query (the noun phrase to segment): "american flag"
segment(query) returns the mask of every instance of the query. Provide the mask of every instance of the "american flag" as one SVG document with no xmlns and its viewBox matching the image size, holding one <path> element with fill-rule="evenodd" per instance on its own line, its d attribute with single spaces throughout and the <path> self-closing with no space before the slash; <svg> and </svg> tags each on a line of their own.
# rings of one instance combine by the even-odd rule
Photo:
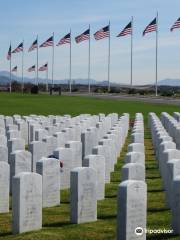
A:
<svg viewBox="0 0 180 240">
<path fill-rule="evenodd" d="M 170 30 L 173 31 L 175 29 L 180 28 L 180 18 L 177 19 L 177 20 L 173 25 Z"/>
<path fill-rule="evenodd" d="M 95 40 L 99 40 L 110 36 L 110 26 L 109 25 L 105 27 L 96 32 L 94 35 Z"/>
<path fill-rule="evenodd" d="M 23 50 L 23 42 L 19 44 L 18 47 L 13 50 L 12 53 L 16 53 L 24 51 Z"/>
<path fill-rule="evenodd" d="M 36 39 L 32 44 L 29 49 L 28 52 L 34 51 L 33 50 L 38 48 L 38 40 Z"/>
<path fill-rule="evenodd" d="M 119 37 L 125 36 L 130 34 L 131 36 L 132 32 L 132 22 L 131 22 L 116 36 Z"/>
<path fill-rule="evenodd" d="M 157 18 L 155 18 L 145 29 L 143 32 L 143 36 L 145 36 L 145 34 L 150 32 L 157 31 Z"/>
<path fill-rule="evenodd" d="M 12 72 L 17 72 L 17 66 L 15 66 L 12 70 Z"/>
<path fill-rule="evenodd" d="M 32 66 L 29 68 L 28 67 L 28 72 L 34 72 L 36 68 L 36 66 L 34 65 Z"/>
<path fill-rule="evenodd" d="M 81 34 L 76 37 L 75 38 L 76 43 L 79 43 L 83 41 L 89 40 L 90 36 L 90 29 L 89 29 L 85 31 Z"/>
<path fill-rule="evenodd" d="M 11 58 L 11 43 L 10 45 L 7 56 L 7 60 L 10 60 Z"/>
<path fill-rule="evenodd" d="M 71 40 L 71 33 L 69 33 L 66 35 L 61 39 L 60 40 L 57 45 L 58 46 L 65 44 L 70 44 Z"/>
<path fill-rule="evenodd" d="M 45 64 L 39 68 L 39 71 L 46 71 L 48 68 L 48 63 Z"/>
<path fill-rule="evenodd" d="M 40 45 L 40 47 L 46 47 L 53 46 L 54 42 L 54 38 L 52 35 L 50 38 Z"/>
</svg>

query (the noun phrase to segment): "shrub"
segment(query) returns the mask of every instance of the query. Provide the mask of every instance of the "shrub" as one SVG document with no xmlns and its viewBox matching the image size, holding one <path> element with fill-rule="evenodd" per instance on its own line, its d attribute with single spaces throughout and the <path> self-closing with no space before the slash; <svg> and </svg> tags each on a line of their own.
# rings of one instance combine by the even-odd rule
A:
<svg viewBox="0 0 180 240">
<path fill-rule="evenodd" d="M 38 94 L 39 93 L 39 89 L 37 85 L 34 85 L 31 89 L 31 94 Z"/>
</svg>

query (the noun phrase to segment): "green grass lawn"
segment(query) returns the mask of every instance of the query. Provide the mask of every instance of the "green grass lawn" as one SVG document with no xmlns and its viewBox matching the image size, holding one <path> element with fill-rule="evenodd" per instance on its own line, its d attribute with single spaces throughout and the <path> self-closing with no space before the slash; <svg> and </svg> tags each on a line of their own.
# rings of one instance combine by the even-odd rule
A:
<svg viewBox="0 0 180 240">
<path fill-rule="evenodd" d="M 164 111 L 171 113 L 174 111 L 179 111 L 179 106 L 154 104 L 133 101 L 121 100 L 111 100 L 99 99 L 87 97 L 77 97 L 61 96 L 55 95 L 51 96 L 43 94 L 41 95 L 20 94 L 16 94 L 0 93 L 0 114 L 8 115 L 19 114 L 25 115 L 32 114 L 40 114 L 44 115 L 53 114 L 57 115 L 60 114 L 68 114 L 77 115 L 82 113 L 86 113 L 97 114 L 101 112 L 106 113 L 116 112 L 120 114 L 126 112 L 130 113 L 132 117 L 136 112 L 142 112 L 146 120 L 148 112 L 155 112 L 159 114 Z"/>
<path fill-rule="evenodd" d="M 57 207 L 43 209 L 43 229 L 40 231 L 13 236 L 11 232 L 11 210 L 9 214 L 0 214 L 0 239 L 31 240 L 37 239 L 50 240 L 103 240 L 112 240 L 116 239 L 116 221 L 117 207 L 116 202 L 117 194 L 117 190 L 121 177 L 120 173 L 124 157 L 127 151 L 127 146 L 130 141 L 129 136 L 120 157 L 111 176 L 111 183 L 106 185 L 106 196 L 104 200 L 98 202 L 98 222 L 76 225 L 70 223 L 69 192 L 68 190 L 61 191 L 61 205 Z M 0 114 L 10 115 L 15 113 L 27 115 L 31 113 L 48 115 L 49 114 L 69 114 L 76 115 L 82 113 L 88 113 L 95 114 L 101 112 L 107 113 L 114 112 L 120 113 L 127 112 L 131 114 L 131 118 L 137 112 L 142 112 L 147 120 L 147 114 L 152 111 L 160 114 L 163 110 L 171 113 L 174 111 L 179 111 L 179 106 L 150 104 L 137 102 L 113 100 L 105 100 L 79 97 L 51 96 L 40 95 L 36 96 L 16 94 L 0 94 Z M 171 217 L 170 210 L 165 205 L 165 194 L 162 188 L 162 183 L 153 150 L 149 131 L 146 127 L 145 134 L 146 158 L 146 180 L 148 187 L 148 200 L 147 223 L 147 227 L 151 229 L 171 229 Z M 148 235 L 147 238 L 152 240 L 161 239 L 180 239 L 180 237 L 158 234 L 160 235 Z"/>
</svg>

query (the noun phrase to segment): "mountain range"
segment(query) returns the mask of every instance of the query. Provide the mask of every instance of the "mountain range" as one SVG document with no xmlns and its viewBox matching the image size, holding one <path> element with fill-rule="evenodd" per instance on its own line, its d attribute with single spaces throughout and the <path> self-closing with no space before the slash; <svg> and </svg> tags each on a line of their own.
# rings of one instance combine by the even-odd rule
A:
<svg viewBox="0 0 180 240">
<path fill-rule="evenodd" d="M 168 78 L 166 79 L 165 79 L 158 81 L 158 86 L 178 86 L 176 87 L 180 86 L 180 79 L 172 79 Z M 0 71 L 0 85 L 4 85 L 8 83 L 9 81 L 9 72 L 7 71 Z M 92 85 L 107 86 L 108 82 L 104 80 L 105 81 L 98 81 L 94 79 L 91 79 L 91 83 Z M 86 85 L 88 85 L 88 79 L 72 79 L 72 83 Z M 68 83 L 68 79 L 63 79 L 61 80 L 55 80 L 54 82 L 57 84 L 66 84 Z M 24 77 L 24 83 L 34 83 L 35 81 L 35 79 L 26 77 Z M 16 81 L 21 82 L 21 77 L 17 76 L 14 74 L 12 74 L 12 81 Z M 112 87 L 113 86 L 117 86 L 121 85 L 125 86 L 127 84 L 120 84 L 113 82 L 111 82 Z M 46 83 L 46 79 L 39 78 L 39 83 Z M 50 79 L 49 81 L 48 79 L 48 83 L 51 83 Z"/>
</svg>

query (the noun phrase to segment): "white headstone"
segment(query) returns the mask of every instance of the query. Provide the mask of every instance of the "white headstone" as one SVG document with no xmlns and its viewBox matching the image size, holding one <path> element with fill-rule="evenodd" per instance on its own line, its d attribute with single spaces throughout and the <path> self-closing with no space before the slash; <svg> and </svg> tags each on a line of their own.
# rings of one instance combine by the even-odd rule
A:
<svg viewBox="0 0 180 240">
<path fill-rule="evenodd" d="M 132 240 L 130 239 L 137 240 L 144 240 L 146 239 L 146 235 L 144 231 L 146 227 L 147 202 L 147 187 L 145 182 L 143 181 L 128 180 L 123 182 L 119 185 L 118 194 L 118 204 L 117 225 L 117 239 L 120 240 Z M 142 228 L 142 235 L 140 235 L 136 234 L 137 230 L 139 234 L 139 228 Z"/>
<path fill-rule="evenodd" d="M 3 161 L 8 162 L 8 148 L 5 146 L 0 145 L 0 161 Z"/>
<path fill-rule="evenodd" d="M 36 162 L 40 160 L 43 157 L 47 157 L 46 150 L 46 145 L 45 145 L 46 143 L 39 141 L 34 141 L 30 143 L 29 148 L 30 153 L 31 151 L 32 157 L 32 171 L 35 172 L 36 172 Z"/>
<path fill-rule="evenodd" d="M 5 213 L 9 212 L 9 176 L 10 172 L 9 165 L 8 163 L 4 161 L 0 161 L 0 213 Z"/>
<path fill-rule="evenodd" d="M 42 174 L 42 189 L 43 203 L 43 207 L 49 207 L 56 206 L 60 204 L 60 191 L 59 193 L 60 185 L 60 176 L 59 171 L 60 165 L 59 167 L 59 162 L 57 159 L 49 158 L 42 158 L 41 160 L 36 163 L 36 170 L 41 176 Z"/>
<path fill-rule="evenodd" d="M 71 179 L 70 198 L 70 202 L 71 214 L 70 218 L 72 223 L 82 223 L 96 221 L 97 219 L 97 206 L 96 185 L 96 173 L 94 169 L 87 167 L 80 167 L 73 169 L 71 172 Z"/>
<path fill-rule="evenodd" d="M 132 152 L 128 152 L 125 157 L 125 163 L 138 163 L 144 165 L 145 163 L 145 154 L 141 152 L 137 152 L 136 151 Z"/>
<path fill-rule="evenodd" d="M 122 168 L 121 173 L 121 181 L 132 180 L 146 181 L 145 180 L 145 166 L 139 163 L 129 163 L 125 164 Z"/>
<path fill-rule="evenodd" d="M 96 170 L 96 174 L 97 178 L 96 177 L 97 194 L 97 200 L 101 200 L 104 199 L 105 191 L 105 159 L 103 155 L 87 155 L 83 160 L 83 167 L 90 167 Z"/>
<path fill-rule="evenodd" d="M 20 173 L 13 178 L 12 191 L 12 217 L 13 223 L 12 228 L 13 234 L 21 233 L 36 230 L 42 229 L 42 176 L 36 173 Z"/>
</svg>

